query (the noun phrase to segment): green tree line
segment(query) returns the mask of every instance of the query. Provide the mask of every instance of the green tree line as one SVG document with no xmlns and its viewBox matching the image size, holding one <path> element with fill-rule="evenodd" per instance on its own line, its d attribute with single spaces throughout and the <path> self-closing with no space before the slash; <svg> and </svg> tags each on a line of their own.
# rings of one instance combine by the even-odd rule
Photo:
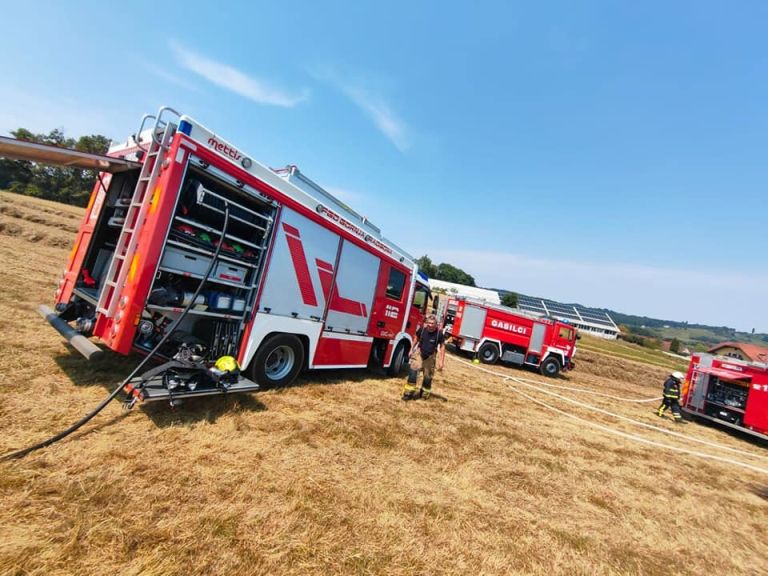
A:
<svg viewBox="0 0 768 576">
<path fill-rule="evenodd" d="M 96 179 L 96 172 L 92 170 L 84 170 L 75 168 L 57 167 L 26 161 L 0 159 L 0 189 L 6 189 L 18 193 L 80 206 L 86 206 Z M 106 153 L 110 143 L 110 139 L 102 135 L 81 136 L 77 139 L 66 137 L 63 131 L 55 129 L 47 134 L 35 134 L 23 127 L 9 132 L 13 137 L 22 140 L 74 149 L 82 152 L 102 154 Z"/>
<path fill-rule="evenodd" d="M 476 286 L 474 278 L 464 271 L 450 264 L 446 263 L 434 264 L 427 254 L 415 260 L 421 271 L 431 278 L 474 287 Z"/>
</svg>

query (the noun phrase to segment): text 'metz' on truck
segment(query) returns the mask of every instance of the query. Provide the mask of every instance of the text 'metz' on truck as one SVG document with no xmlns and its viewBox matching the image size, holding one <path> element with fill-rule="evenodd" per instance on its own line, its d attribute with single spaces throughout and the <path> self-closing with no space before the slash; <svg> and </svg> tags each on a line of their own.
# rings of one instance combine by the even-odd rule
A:
<svg viewBox="0 0 768 576">
<path fill-rule="evenodd" d="M 56 323 L 71 322 L 81 334 L 98 337 L 109 349 L 122 354 L 152 350 L 190 302 L 200 282 L 205 282 L 187 315 L 159 352 L 163 358 L 212 362 L 223 356 L 235 356 L 247 377 L 225 389 L 214 383 L 182 378 L 157 378 L 143 387 L 140 398 L 147 400 L 248 390 L 291 383 L 302 368 L 315 369 L 376 366 L 398 373 L 412 345 L 416 328 L 423 323 L 430 287 L 410 255 L 382 236 L 379 229 L 291 166 L 281 170 L 269 169 L 194 120 L 164 107 L 154 116 L 145 116 L 137 136 L 111 148 L 108 155 L 131 163 L 111 173 L 100 173 L 55 296 Z M 142 133 L 148 119 L 153 126 Z"/>
<path fill-rule="evenodd" d="M 446 335 L 451 336 L 460 350 L 475 354 L 480 361 L 487 364 L 495 364 L 498 360 L 538 369 L 544 376 L 556 376 L 562 371 L 574 368 L 573 357 L 576 351 L 577 332 L 575 326 L 552 319 L 530 316 L 508 307 L 470 298 L 450 298 L 447 303 L 444 322 Z"/>
<path fill-rule="evenodd" d="M 768 364 L 748 362 L 733 358 L 701 353 L 692 356 L 682 389 L 680 402 L 682 410 L 691 415 L 768 440 Z"/>
</svg>

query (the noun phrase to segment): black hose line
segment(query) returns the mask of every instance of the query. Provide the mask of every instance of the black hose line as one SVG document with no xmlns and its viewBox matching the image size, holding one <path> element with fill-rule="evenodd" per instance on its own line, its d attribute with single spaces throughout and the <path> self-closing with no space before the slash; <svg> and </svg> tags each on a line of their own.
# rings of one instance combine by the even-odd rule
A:
<svg viewBox="0 0 768 576">
<path fill-rule="evenodd" d="M 29 447 L 8 453 L 0 457 L 0 461 L 21 458 L 32 452 L 50 445 L 73 433 L 89 421 L 105 408 L 111 401 L 115 399 L 124 387 L 148 362 L 152 358 L 171 335 L 192 308 L 203 286 L 212 272 L 224 243 L 224 236 L 227 231 L 229 220 L 229 205 L 225 200 L 224 211 L 224 222 L 221 237 L 212 257 L 207 270 L 189 302 L 178 317 L 171 325 L 157 344 L 127 377 L 93 410 L 67 429 L 47 439 Z"/>
</svg>

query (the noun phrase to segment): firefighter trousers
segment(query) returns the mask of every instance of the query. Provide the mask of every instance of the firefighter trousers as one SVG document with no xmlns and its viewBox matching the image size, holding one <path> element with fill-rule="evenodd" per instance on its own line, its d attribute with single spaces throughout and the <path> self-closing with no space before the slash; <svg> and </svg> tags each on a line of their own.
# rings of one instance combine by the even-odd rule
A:
<svg viewBox="0 0 768 576">
<path fill-rule="evenodd" d="M 433 354 L 422 361 L 422 368 L 423 376 L 421 389 L 417 388 L 418 374 L 419 370 L 409 369 L 408 378 L 404 387 L 403 394 L 403 399 L 411 399 L 420 397 L 425 398 L 429 398 L 431 391 L 431 386 L 436 366 L 436 354 Z"/>
<path fill-rule="evenodd" d="M 678 398 L 664 397 L 660 406 L 657 411 L 657 415 L 661 417 L 667 409 L 670 409 L 672 413 L 674 419 L 677 421 L 682 419 L 681 411 L 679 402 Z"/>
</svg>

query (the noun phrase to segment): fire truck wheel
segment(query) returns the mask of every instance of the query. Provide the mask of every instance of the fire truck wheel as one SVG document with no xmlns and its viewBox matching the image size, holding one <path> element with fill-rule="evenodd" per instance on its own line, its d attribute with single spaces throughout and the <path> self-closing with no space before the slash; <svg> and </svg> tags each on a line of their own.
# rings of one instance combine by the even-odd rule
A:
<svg viewBox="0 0 768 576">
<path fill-rule="evenodd" d="M 391 364 L 387 367 L 386 371 L 389 376 L 396 376 L 400 374 L 405 363 L 406 351 L 406 345 L 405 341 L 401 341 L 397 346 L 393 354 Z"/>
<path fill-rule="evenodd" d="M 289 334 L 279 334 L 269 337 L 259 348 L 249 368 L 249 377 L 263 388 L 281 387 L 290 384 L 295 378 L 303 366 L 305 353 L 302 343 L 296 336 Z"/>
<path fill-rule="evenodd" d="M 497 345 L 490 342 L 486 342 L 479 348 L 478 352 L 478 356 L 481 361 L 486 364 L 494 364 L 498 361 L 499 357 L 499 350 Z"/>
<path fill-rule="evenodd" d="M 561 369 L 560 361 L 556 358 L 551 356 L 544 360 L 540 366 L 540 371 L 542 375 L 550 377 L 554 377 L 558 375 Z"/>
</svg>

